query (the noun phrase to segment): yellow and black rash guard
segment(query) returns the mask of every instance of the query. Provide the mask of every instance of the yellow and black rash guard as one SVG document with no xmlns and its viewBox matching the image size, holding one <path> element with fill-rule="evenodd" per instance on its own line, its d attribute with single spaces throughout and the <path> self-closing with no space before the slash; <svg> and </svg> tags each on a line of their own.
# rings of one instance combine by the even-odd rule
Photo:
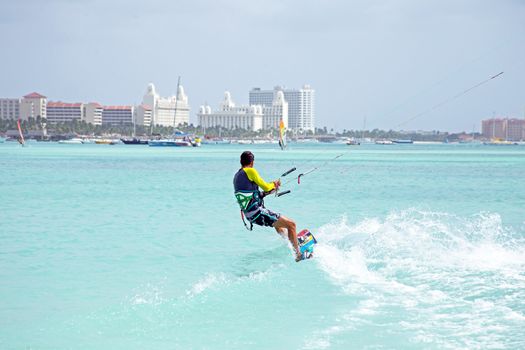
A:
<svg viewBox="0 0 525 350">
<path fill-rule="evenodd" d="M 259 186 L 263 191 L 264 192 L 269 192 L 276 188 L 273 182 L 269 183 L 265 182 L 259 174 L 255 168 L 242 168 L 242 169 L 246 174 L 248 178 L 251 182 L 253 182 Z"/>
<path fill-rule="evenodd" d="M 259 193 L 259 186 L 266 193 L 275 189 L 274 183 L 266 183 L 254 168 L 241 168 L 235 175 L 233 181 L 235 196 L 242 210 L 248 219 L 258 214 L 262 205 L 262 200 Z"/>
</svg>

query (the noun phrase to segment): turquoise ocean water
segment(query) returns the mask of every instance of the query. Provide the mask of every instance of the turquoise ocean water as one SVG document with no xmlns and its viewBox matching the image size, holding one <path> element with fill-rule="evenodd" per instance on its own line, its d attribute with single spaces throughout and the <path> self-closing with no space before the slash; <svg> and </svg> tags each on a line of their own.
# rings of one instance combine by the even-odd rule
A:
<svg viewBox="0 0 525 350">
<path fill-rule="evenodd" d="M 366 145 L 362 146 L 293 144 L 283 153 L 274 145 L 212 145 L 195 149 L 97 145 L 67 145 L 35 143 L 23 148 L 14 143 L 0 143 L 0 349 L 524 349 L 525 341 L 525 148 L 458 145 Z M 303 172 L 346 151 L 345 155 L 303 178 L 300 185 L 289 183 L 290 195 L 265 200 L 268 207 L 296 220 L 299 228 L 310 228 L 319 240 L 315 259 L 295 264 L 288 244 L 270 229 L 256 227 L 252 233 L 244 228 L 232 192 L 232 176 L 238 168 L 239 154 L 247 148 L 255 153 L 257 170 L 269 181 L 295 165 Z"/>
</svg>

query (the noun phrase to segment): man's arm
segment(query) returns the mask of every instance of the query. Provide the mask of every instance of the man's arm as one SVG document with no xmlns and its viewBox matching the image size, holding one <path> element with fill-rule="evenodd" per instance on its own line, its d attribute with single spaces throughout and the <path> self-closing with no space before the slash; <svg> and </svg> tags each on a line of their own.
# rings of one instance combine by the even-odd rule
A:
<svg viewBox="0 0 525 350">
<path fill-rule="evenodd" d="M 254 182 L 255 183 L 265 192 L 269 192 L 275 189 L 275 183 L 268 183 L 263 180 L 258 173 L 256 169 L 252 168 L 243 168 L 247 175 L 249 180 Z"/>
</svg>

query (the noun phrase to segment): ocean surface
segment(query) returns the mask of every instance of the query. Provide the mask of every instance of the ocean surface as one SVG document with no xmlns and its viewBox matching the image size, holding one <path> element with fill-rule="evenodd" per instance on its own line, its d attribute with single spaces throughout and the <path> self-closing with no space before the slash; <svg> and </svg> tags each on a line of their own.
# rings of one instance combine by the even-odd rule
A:
<svg viewBox="0 0 525 350">
<path fill-rule="evenodd" d="M 65 145 L 34 142 L 24 149 L 14 142 L 0 143 L 0 349 L 525 349 L 525 146 L 442 145 L 397 145 L 291 144 L 288 151 L 280 151 L 276 145 L 204 145 L 200 148 L 159 148 L 125 145 Z M 319 239 L 314 259 L 296 263 L 287 242 L 271 229 L 256 227 L 251 233 L 244 228 L 233 194 L 232 177 L 239 167 L 239 154 L 246 149 L 254 151 L 256 168 L 268 182 L 294 166 L 299 167 L 284 187 L 293 191 L 286 196 L 266 198 L 266 206 L 296 220 L 299 228 L 309 228 Z M 300 186 L 292 177 L 315 167 L 319 169 L 301 178 Z"/>
</svg>

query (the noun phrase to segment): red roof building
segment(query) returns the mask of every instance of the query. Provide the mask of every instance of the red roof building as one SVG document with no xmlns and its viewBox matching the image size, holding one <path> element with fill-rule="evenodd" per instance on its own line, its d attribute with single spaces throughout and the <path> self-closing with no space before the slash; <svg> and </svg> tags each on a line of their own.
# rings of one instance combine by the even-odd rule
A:
<svg viewBox="0 0 525 350">
<path fill-rule="evenodd" d="M 38 118 L 36 117 L 46 118 L 46 97 L 36 92 L 32 92 L 32 93 L 25 95 L 20 101 L 19 118 L 23 120 L 28 120 L 28 118 Z"/>
<path fill-rule="evenodd" d="M 47 103 L 47 107 L 50 108 L 78 108 L 82 106 L 82 103 L 67 103 L 59 101 L 55 102 L 50 101 L 50 102 Z"/>
<path fill-rule="evenodd" d="M 102 124 L 117 125 L 130 125 L 133 123 L 134 107 L 132 106 L 124 106 L 104 106 L 102 113 Z"/>
<path fill-rule="evenodd" d="M 104 110 L 131 110 L 132 108 L 132 106 L 126 106 L 120 105 L 122 106 L 115 105 L 117 106 L 103 106 Z"/>
<path fill-rule="evenodd" d="M 30 99 L 44 99 L 47 97 L 35 92 L 33 92 L 24 96 L 23 97 L 23 98 Z"/>
<path fill-rule="evenodd" d="M 51 101 L 47 103 L 46 113 L 48 122 L 52 123 L 63 122 L 67 122 L 75 120 L 79 121 L 82 119 L 83 109 L 83 103 L 67 103 L 59 101 L 55 102 Z"/>
</svg>

